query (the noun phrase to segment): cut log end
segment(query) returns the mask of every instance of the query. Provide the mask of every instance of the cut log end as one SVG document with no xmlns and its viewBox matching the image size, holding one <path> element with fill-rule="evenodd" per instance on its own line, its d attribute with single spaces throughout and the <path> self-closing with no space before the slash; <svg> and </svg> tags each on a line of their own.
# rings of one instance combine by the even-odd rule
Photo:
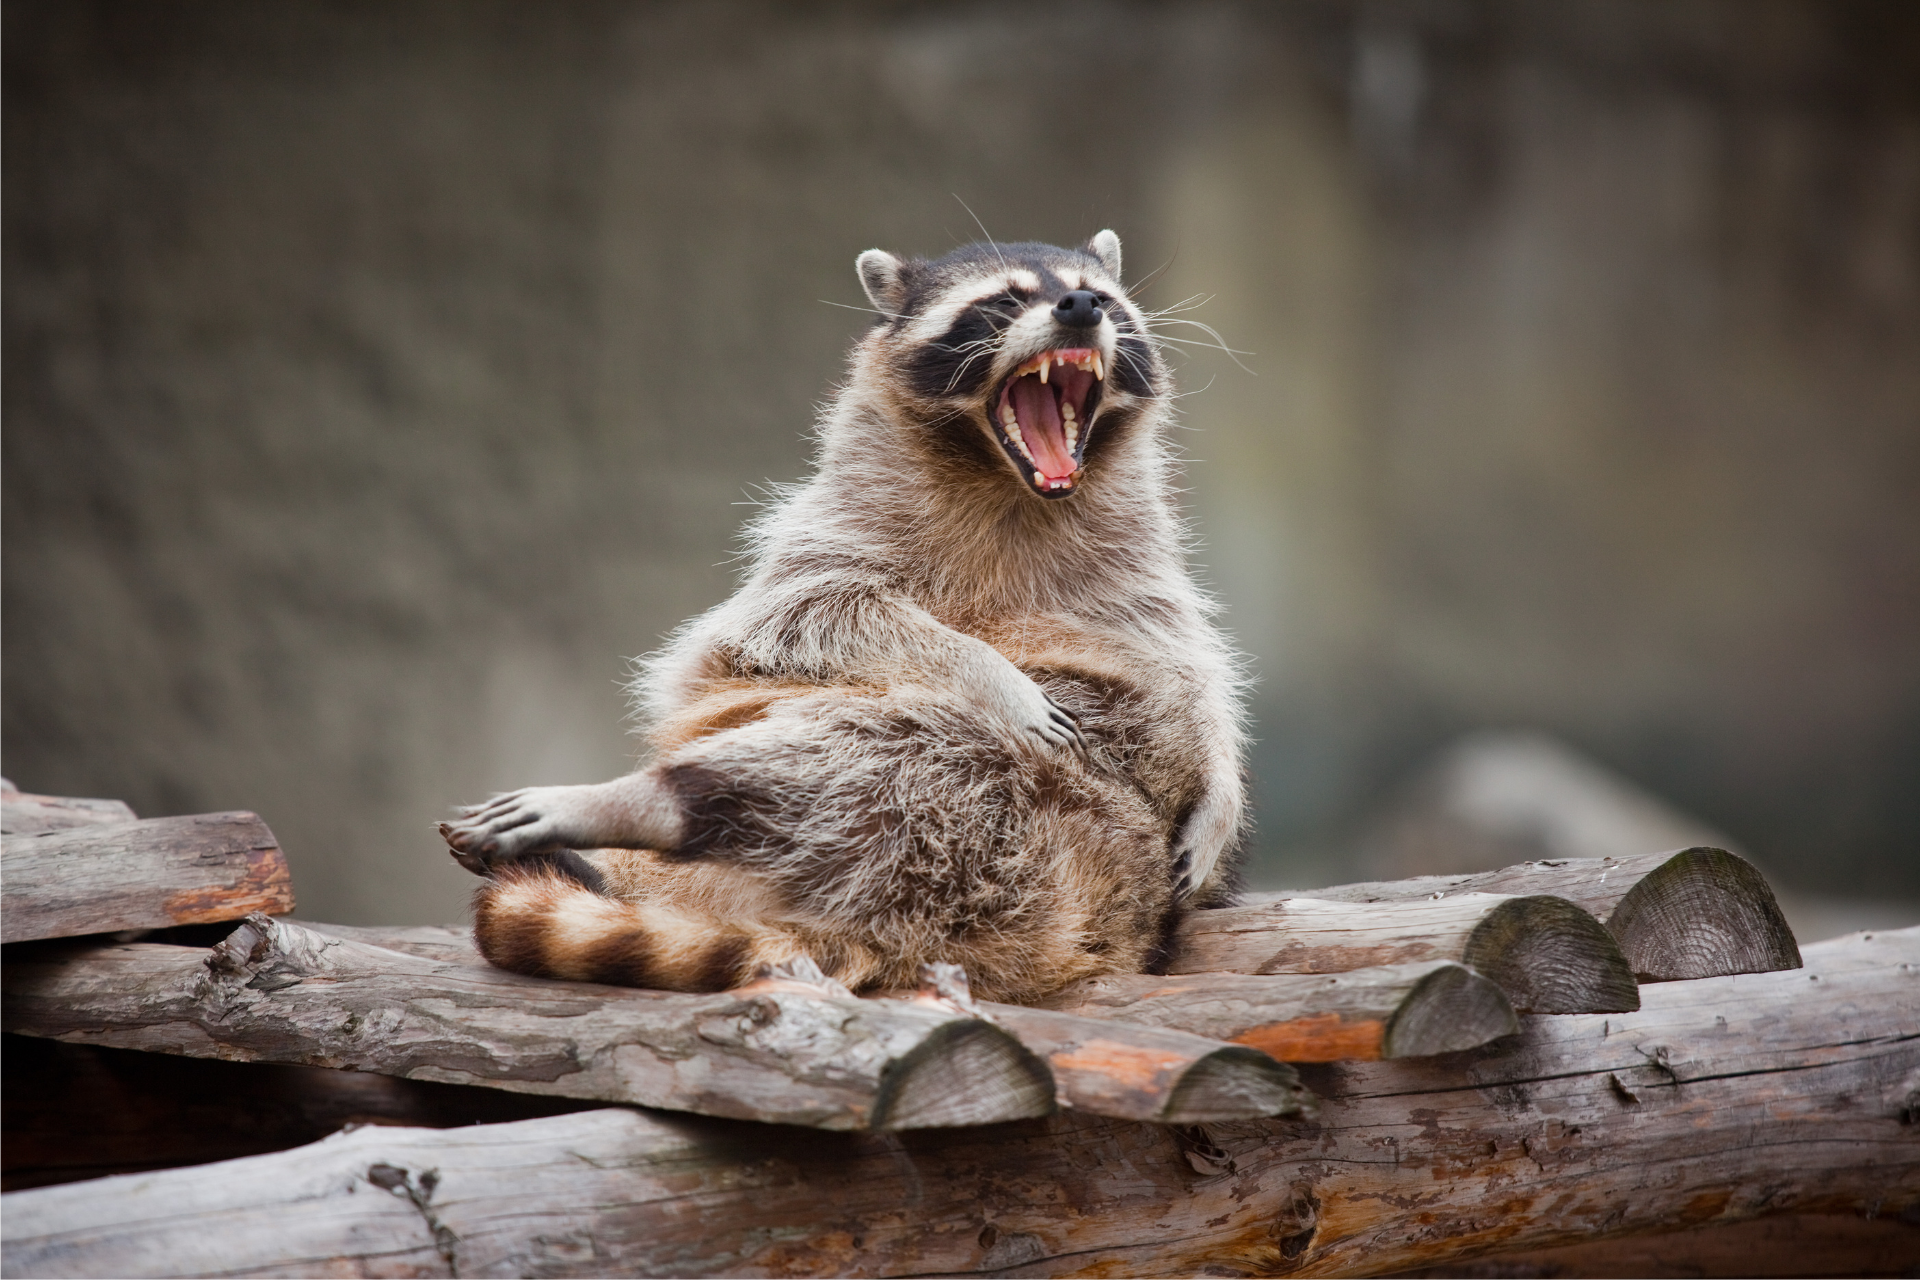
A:
<svg viewBox="0 0 1920 1280">
<path fill-rule="evenodd" d="M 1295 1071 L 1264 1052 L 1250 1047 L 1229 1045 L 1199 1060 L 1184 1073 L 1157 1119 L 1163 1123 L 1184 1125 L 1286 1115 L 1313 1115 L 1318 1110 L 1313 1095 L 1302 1086 Z"/>
<path fill-rule="evenodd" d="M 940 1027 L 886 1069 L 867 1120 L 871 1130 L 892 1130 L 976 1125 L 1052 1114 L 1056 1107 L 1053 1075 L 1045 1062 L 1005 1031 L 984 1021 L 955 1021 Z"/>
<path fill-rule="evenodd" d="M 1633 970 L 1612 934 L 1588 912 L 1566 899 L 1549 895 L 1509 898 L 1488 912 L 1469 936 L 1462 957 L 1463 962 L 1493 980 L 1505 992 L 1516 1011 L 1555 1014 L 1636 1011 L 1641 1005 Z"/>
<path fill-rule="evenodd" d="M 1725 850 L 1697 846 L 1675 854 L 1636 883 L 1612 910 L 1606 922 L 1635 974 L 1643 981 L 1672 981 L 1802 968 L 1797 942 L 1762 874 L 1748 862 Z"/>
<path fill-rule="evenodd" d="M 1418 982 L 1386 1022 L 1381 1056 L 1387 1058 L 1413 1057 L 1461 1051 L 1519 1032 L 1519 1024 L 1513 1006 L 1499 985 L 1487 977 L 1463 966 L 1450 964 L 1437 967 Z"/>
</svg>

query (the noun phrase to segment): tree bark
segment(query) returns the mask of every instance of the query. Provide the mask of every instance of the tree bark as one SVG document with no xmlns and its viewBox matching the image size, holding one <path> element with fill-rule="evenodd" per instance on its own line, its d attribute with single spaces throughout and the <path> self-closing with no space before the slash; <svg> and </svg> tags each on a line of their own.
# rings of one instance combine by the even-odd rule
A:
<svg viewBox="0 0 1920 1280">
<path fill-rule="evenodd" d="M 6 1030 L 78 1042 L 210 1057 L 342 1067 L 455 1084 L 484 1084 L 513 1091 L 627 1102 L 743 1118 L 842 1129 L 990 1123 L 1043 1114 L 1055 1105 L 1047 1067 L 1011 1035 L 983 1021 L 898 1002 L 870 1001 L 794 982 L 768 982 L 720 995 L 698 996 L 532 979 L 490 968 L 443 963 L 326 935 L 255 915 L 212 951 L 155 944 L 50 947 L 8 963 L 4 1004 Z"/>
<path fill-rule="evenodd" d="M 1800 968 L 1798 944 L 1761 872 L 1733 853 L 1703 846 L 1672 852 L 1599 859 L 1556 859 L 1528 862 L 1489 872 L 1350 884 L 1311 891 L 1314 899 L 1352 903 L 1400 903 L 1478 893 L 1560 896 L 1577 904 L 1608 925 L 1634 973 L 1643 981 L 1665 981 Z M 1260 904 L 1277 900 L 1278 895 L 1254 895 Z"/>
<path fill-rule="evenodd" d="M 251 912 L 284 913 L 294 906 L 286 859 L 270 829 L 255 814 L 240 811 L 103 824 L 88 822 L 5 836 L 0 866 L 6 890 L 0 902 L 0 941 L 13 942 L 115 931 L 237 920 Z"/>
<path fill-rule="evenodd" d="M 962 985 L 956 1010 L 987 1018 L 1007 1030 L 1050 1065 L 1059 1104 L 1098 1115 L 1179 1124 L 1291 1114 L 1313 1103 L 1292 1070 L 1261 1051 L 1177 1031 L 989 1002 L 973 1003 Z M 486 965 L 472 942 L 471 930 L 456 926 L 387 926 L 357 927 L 315 924 L 318 931 L 455 963 Z M 922 988 L 926 995 L 951 995 Z"/>
<path fill-rule="evenodd" d="M 1920 1025 L 1920 929 L 1810 946 L 1805 970 L 1652 985 L 1637 1013 L 1525 1017 L 1523 1035 L 1449 1058 L 1309 1067 L 1324 1101 L 1318 1118 L 1173 1128 L 1071 1114 L 987 1129 L 891 1134 L 824 1134 L 618 1109 L 445 1131 L 365 1127 L 300 1150 L 195 1168 L 13 1193 L 5 1199 L 4 1275 L 914 1275 L 1380 1274 L 1667 1230 L 1787 1215 L 1874 1213 L 1894 1220 L 1920 1206 Z"/>
<path fill-rule="evenodd" d="M 1391 964 L 1446 960 L 1467 964 L 1492 979 L 1505 991 L 1517 1011 L 1544 1013 L 1623 1012 L 1639 1007 L 1635 976 L 1613 935 L 1588 912 L 1561 897 L 1467 893 L 1389 903 L 1353 903 L 1304 897 L 1190 914 L 1180 928 L 1172 973 L 1323 974 Z"/>
<path fill-rule="evenodd" d="M 1107 975 L 1083 979 L 1047 1000 L 1047 1007 L 1075 1014 L 1170 1028 L 1255 1047 L 1283 1061 L 1298 1063 L 1409 1057 L 1466 1050 L 1514 1033 L 1519 1027 L 1508 999 L 1492 981 L 1460 965 L 1444 961 L 1376 967 L 1329 975 L 1247 975 L 1224 973 L 1173 975 Z"/>
</svg>

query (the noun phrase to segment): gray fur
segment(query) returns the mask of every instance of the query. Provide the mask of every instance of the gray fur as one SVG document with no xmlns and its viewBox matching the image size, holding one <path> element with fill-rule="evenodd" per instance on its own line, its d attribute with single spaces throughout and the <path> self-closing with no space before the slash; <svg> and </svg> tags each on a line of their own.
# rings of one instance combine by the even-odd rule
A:
<svg viewBox="0 0 1920 1280">
<path fill-rule="evenodd" d="M 659 953 L 685 951 L 684 964 L 653 961 L 648 980 L 674 986 L 713 972 L 698 940 L 746 930 L 758 962 L 805 950 L 853 987 L 910 986 L 921 961 L 964 963 L 982 996 L 1028 999 L 1086 974 L 1148 964 L 1179 906 L 1221 898 L 1243 815 L 1239 666 L 1188 571 L 1167 440 L 1171 385 L 1142 315 L 1120 290 L 1118 238 L 1103 231 L 1082 251 L 1039 245 L 975 245 L 936 261 L 906 263 L 874 250 L 860 256 L 861 278 L 886 319 L 857 342 L 846 384 L 822 412 L 817 471 L 754 522 L 747 578 L 735 596 L 689 624 L 643 666 L 632 687 L 655 751 L 650 765 L 614 783 L 513 792 L 444 829 L 458 857 L 487 868 L 551 846 L 602 847 L 593 859 Z M 1038 496 L 988 417 L 997 389 L 1027 360 L 1059 342 L 1048 309 L 1069 286 L 1100 290 L 1110 301 L 1096 340 L 1108 370 L 1069 494 Z M 618 940 L 547 937 L 543 971 L 609 977 L 588 953 Z M 561 909 L 500 898 L 483 916 L 483 930 L 535 929 L 528 913 Z M 928 350 L 992 305 L 1003 308 L 970 352 Z M 925 386 L 902 374 L 924 355 L 947 361 Z M 1042 287 L 1016 306 L 1004 300 L 1033 281 Z"/>
</svg>

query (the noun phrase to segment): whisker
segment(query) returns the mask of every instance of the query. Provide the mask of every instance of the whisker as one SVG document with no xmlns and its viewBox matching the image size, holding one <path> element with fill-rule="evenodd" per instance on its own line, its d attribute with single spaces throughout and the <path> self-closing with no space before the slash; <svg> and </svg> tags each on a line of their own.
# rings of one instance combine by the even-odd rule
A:
<svg viewBox="0 0 1920 1280">
<path fill-rule="evenodd" d="M 890 320 L 896 320 L 905 319 L 904 314 L 887 313 L 870 306 L 857 306 L 835 302 L 830 300 L 819 299 L 818 302 L 835 307 L 854 310 L 868 314 L 878 314 Z"/>
</svg>

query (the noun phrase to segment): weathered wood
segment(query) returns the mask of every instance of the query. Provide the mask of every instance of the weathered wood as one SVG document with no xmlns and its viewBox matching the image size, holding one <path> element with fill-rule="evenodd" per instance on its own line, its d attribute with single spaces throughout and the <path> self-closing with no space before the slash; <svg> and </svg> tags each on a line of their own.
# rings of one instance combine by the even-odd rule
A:
<svg viewBox="0 0 1920 1280">
<path fill-rule="evenodd" d="M 1495 983 L 1471 970 L 1449 961 L 1373 967 L 1334 975 L 1247 975 L 1224 973 L 1173 975 L 1106 975 L 1080 980 L 1044 1003 L 1059 1011 L 1175 1029 L 1257 1048 L 1282 1061 L 1298 1063 L 1409 1057 L 1461 1051 L 1514 1033 L 1519 1028 L 1511 1004 Z"/>
<path fill-rule="evenodd" d="M 1100 1115 L 1180 1124 L 1294 1114 L 1313 1101 L 1292 1070 L 1263 1052 L 1185 1033 L 988 1002 L 973 1003 L 962 972 L 949 965 L 934 965 L 918 999 L 947 1002 L 952 1011 L 985 1018 L 1004 1028 L 1050 1065 L 1059 1104 Z M 485 964 L 472 942 L 471 931 L 461 926 L 348 926 L 313 924 L 315 930 L 454 963 Z"/>
<path fill-rule="evenodd" d="M 0 940 L 12 942 L 125 930 L 236 920 L 252 912 L 281 913 L 291 910 L 294 902 L 286 860 L 274 836 L 256 814 L 238 811 L 190 816 L 70 826 L 5 837 L 0 859 Z"/>
<path fill-rule="evenodd" d="M 1471 966 L 1500 984 L 1517 1011 L 1547 1013 L 1617 1012 L 1637 1009 L 1639 998 L 1633 972 L 1612 934 L 1589 913 L 1562 897 L 1470 893 L 1389 903 L 1356 903 L 1299 897 L 1191 914 L 1181 925 L 1171 973 L 1323 974 L 1391 964 L 1450 959 Z"/>
<path fill-rule="evenodd" d="M 598 1102 L 538 1096 L 326 1068 L 179 1057 L 6 1035 L 3 1057 L 8 1104 L 0 1112 L 0 1187 L 8 1191 L 119 1174 L 196 1164 L 276 1151 L 319 1140 L 347 1125 L 373 1123 L 438 1128 L 532 1118 L 605 1106 Z"/>
<path fill-rule="evenodd" d="M 117 824 L 136 820 L 136 813 L 121 800 L 51 796 L 20 792 L 4 779 L 0 780 L 0 819 L 0 836 L 24 836 L 74 827 Z"/>
<path fill-rule="evenodd" d="M 1763 972 L 1801 968 L 1801 957 L 1796 940 L 1762 874 L 1748 862 L 1725 850 L 1699 847 L 1677 853 L 1636 882 L 1608 914 L 1607 928 L 1618 938 L 1636 973 L 1650 981 L 1684 980 L 1733 972 Z"/>
<path fill-rule="evenodd" d="M 147 943 L 44 948 L 7 965 L 4 1008 L 5 1030 L 71 1041 L 180 1054 L 349 1068 L 448 1083 L 487 1085 L 520 1092 L 638 1103 L 711 1114 L 830 1128 L 892 1128 L 987 1123 L 1047 1113 L 1054 1104 L 1048 1068 L 1009 1034 L 983 1021 L 896 1002 L 862 1001 L 828 985 L 774 979 L 721 995 L 697 996 L 531 979 L 493 969 L 441 962 L 365 945 L 256 914 L 212 951 Z"/>
<path fill-rule="evenodd" d="M 1701 846 L 1682 850 L 1614 858 L 1541 860 L 1486 872 L 1350 884 L 1314 890 L 1315 899 L 1352 903 L 1400 903 L 1478 893 L 1558 896 L 1576 903 L 1607 925 L 1641 981 L 1658 981 L 1799 968 L 1795 939 L 1764 876 L 1743 859 L 1724 850 Z M 1255 905 L 1278 900 L 1281 895 L 1250 895 Z"/>
<path fill-rule="evenodd" d="M 1920 1202 L 1920 1026 L 1920 929 L 1808 947 L 1808 969 L 1650 986 L 1637 1013 L 1525 1018 L 1523 1035 L 1453 1057 L 1308 1067 L 1324 1098 L 1317 1120 L 1252 1121 L 1182 1129 L 1071 1114 L 983 1130 L 835 1135 L 620 1110 L 443 1131 L 363 1128 L 301 1150 L 217 1165 L 15 1193 L 5 1198 L 4 1274 L 13 1275 L 870 1275 L 993 1273 L 1029 1275 L 1381 1274 L 1521 1251 L 1776 1215 L 1904 1213 Z"/>
</svg>

